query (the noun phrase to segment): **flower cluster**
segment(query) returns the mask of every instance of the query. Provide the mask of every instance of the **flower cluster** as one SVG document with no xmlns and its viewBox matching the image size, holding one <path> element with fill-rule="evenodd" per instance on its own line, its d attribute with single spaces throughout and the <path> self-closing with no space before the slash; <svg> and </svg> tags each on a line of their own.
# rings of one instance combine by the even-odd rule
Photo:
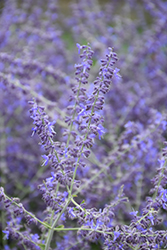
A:
<svg viewBox="0 0 167 250">
<path fill-rule="evenodd" d="M 167 249 L 167 221 L 166 217 L 167 205 L 167 146 L 166 118 L 167 96 L 166 78 L 167 5 L 165 1 L 136 1 L 103 1 L 87 0 L 69 1 L 67 10 L 60 1 L 30 1 L 6 0 L 0 4 L 0 49 L 0 206 L 0 249 L 9 250 L 93 250 Z"/>
</svg>

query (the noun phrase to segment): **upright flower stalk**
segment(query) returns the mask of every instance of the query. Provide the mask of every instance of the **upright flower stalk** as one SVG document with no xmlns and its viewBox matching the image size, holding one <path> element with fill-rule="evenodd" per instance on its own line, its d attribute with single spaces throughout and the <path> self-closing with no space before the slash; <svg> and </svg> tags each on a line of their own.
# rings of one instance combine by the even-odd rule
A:
<svg viewBox="0 0 167 250">
<path fill-rule="evenodd" d="M 92 93 L 88 94 L 86 90 L 82 85 L 88 84 L 89 72 L 92 65 L 92 60 L 93 52 L 88 44 L 83 46 L 77 44 L 82 62 L 79 64 L 75 65 L 76 71 L 76 79 L 78 86 L 72 86 L 73 95 L 70 99 L 74 104 L 67 107 L 67 111 L 68 115 L 65 120 L 69 127 L 69 130 L 65 130 L 64 135 L 65 137 L 67 134 L 67 143 L 54 142 L 54 137 L 56 134 L 53 128 L 54 122 L 49 122 L 47 115 L 45 113 L 43 108 L 39 106 L 34 102 L 29 102 L 34 106 L 30 111 L 31 117 L 34 121 L 35 126 L 33 129 L 33 136 L 36 132 L 40 137 L 42 146 L 49 152 L 47 155 L 43 155 L 45 166 L 50 162 L 53 170 L 51 178 L 47 178 L 44 184 L 40 185 L 39 188 L 42 192 L 44 201 L 59 215 L 55 219 L 52 225 L 52 228 L 49 232 L 45 250 L 49 249 L 51 240 L 53 236 L 53 231 L 63 213 L 64 213 L 72 199 L 72 193 L 74 184 L 78 186 L 80 184 L 76 179 L 77 171 L 78 167 L 84 166 L 84 162 L 81 158 L 83 154 L 85 158 L 88 157 L 90 153 L 90 149 L 93 145 L 93 139 L 98 134 L 100 139 L 104 132 L 104 129 L 102 125 L 103 121 L 103 117 L 100 115 L 99 111 L 103 109 L 104 99 L 103 95 L 108 92 L 114 72 L 114 65 L 118 58 L 111 48 L 109 48 L 109 53 L 104 60 L 101 60 L 101 67 L 99 73 L 99 75 L 94 82 L 94 87 Z M 55 188 L 56 188 L 59 182 L 66 190 L 61 194 L 58 190 L 54 193 Z M 56 200 L 60 196 L 64 197 L 63 200 Z M 75 132 L 79 130 L 79 134 Z M 70 139 L 72 135 L 74 139 Z"/>
</svg>

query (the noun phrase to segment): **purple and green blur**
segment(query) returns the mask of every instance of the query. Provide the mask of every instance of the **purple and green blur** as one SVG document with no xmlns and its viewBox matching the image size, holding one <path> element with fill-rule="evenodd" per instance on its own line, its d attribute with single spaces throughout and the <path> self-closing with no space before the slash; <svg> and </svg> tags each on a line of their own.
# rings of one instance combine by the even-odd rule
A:
<svg viewBox="0 0 167 250">
<path fill-rule="evenodd" d="M 139 250 L 167 249 L 167 27 L 167 1 L 127 0 L 116 1 L 80 0 L 63 1 L 53 0 L 44 1 L 38 0 L 8 0 L 0 2 L 0 250 Z"/>
</svg>

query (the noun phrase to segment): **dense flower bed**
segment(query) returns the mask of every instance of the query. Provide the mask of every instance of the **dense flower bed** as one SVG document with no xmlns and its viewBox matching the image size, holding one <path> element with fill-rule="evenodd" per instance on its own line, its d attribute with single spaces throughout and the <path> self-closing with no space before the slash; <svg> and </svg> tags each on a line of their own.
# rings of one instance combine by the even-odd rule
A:
<svg viewBox="0 0 167 250">
<path fill-rule="evenodd" d="M 0 226 L 0 249 L 9 250 L 109 250 L 125 249 L 126 250 L 167 249 L 167 138 L 166 125 L 167 111 L 167 1 L 143 0 L 110 1 L 99 4 L 97 0 L 81 0 L 68 3 L 68 13 L 63 12 L 59 1 L 54 0 L 44 1 L 25 1 L 7 0 L 1 3 L 0 22 L 0 163 L 0 211 L 1 215 Z"/>
</svg>

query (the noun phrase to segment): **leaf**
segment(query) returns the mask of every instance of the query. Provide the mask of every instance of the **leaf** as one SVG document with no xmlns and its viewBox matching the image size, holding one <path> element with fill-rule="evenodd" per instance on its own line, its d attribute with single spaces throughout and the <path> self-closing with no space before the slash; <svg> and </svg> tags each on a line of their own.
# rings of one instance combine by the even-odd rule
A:
<svg viewBox="0 0 167 250">
<path fill-rule="evenodd" d="M 60 225 L 55 228 L 64 228 L 64 225 Z"/>
<path fill-rule="evenodd" d="M 45 244 L 39 243 L 40 244 L 36 244 L 42 249 L 40 250 L 45 250 Z"/>
<path fill-rule="evenodd" d="M 80 209 L 78 208 L 73 208 L 74 211 L 78 211 Z"/>
</svg>

